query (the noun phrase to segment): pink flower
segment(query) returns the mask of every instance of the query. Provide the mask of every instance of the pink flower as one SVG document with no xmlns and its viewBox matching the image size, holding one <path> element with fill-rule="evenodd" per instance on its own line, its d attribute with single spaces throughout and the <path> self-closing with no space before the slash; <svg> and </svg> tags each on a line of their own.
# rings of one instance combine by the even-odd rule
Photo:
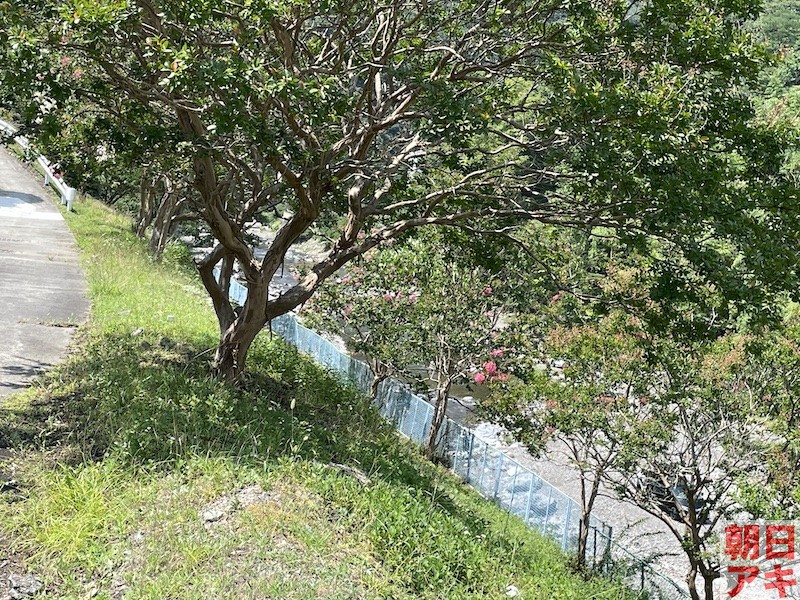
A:
<svg viewBox="0 0 800 600">
<path fill-rule="evenodd" d="M 502 348 L 498 348 L 493 350 L 489 353 L 490 357 L 497 358 L 502 358 L 504 354 L 504 350 Z"/>
<path fill-rule="evenodd" d="M 478 384 L 482 384 L 486 381 L 486 377 L 482 372 L 478 372 L 473 375 L 473 380 Z"/>
<path fill-rule="evenodd" d="M 484 296 L 488 296 L 492 295 L 493 291 L 493 289 L 491 286 L 487 286 L 483 289 L 482 293 Z"/>
<path fill-rule="evenodd" d="M 505 373 L 499 373 L 497 374 L 491 378 L 493 382 L 494 381 L 502 382 L 506 382 L 509 380 L 510 376 L 509 374 Z"/>
<path fill-rule="evenodd" d="M 487 374 L 491 376 L 497 373 L 498 367 L 497 369 L 497 364 L 493 361 L 488 361 L 483 365 L 486 373 Z"/>
<path fill-rule="evenodd" d="M 559 293 L 554 294 L 551 299 L 551 303 L 554 303 L 561 299 L 561 292 L 557 292 Z"/>
<path fill-rule="evenodd" d="M 409 303 L 414 304 L 412 303 L 416 303 L 419 297 L 419 295 L 417 292 L 413 292 L 409 294 L 408 299 Z"/>
<path fill-rule="evenodd" d="M 352 305 L 346 305 L 343 310 L 344 315 L 346 316 L 350 315 L 353 311 L 354 310 Z"/>
<path fill-rule="evenodd" d="M 349 284 L 351 280 L 349 276 L 346 276 L 341 279 L 341 283 L 345 284 Z"/>
<path fill-rule="evenodd" d="M 61 66 L 68 66 L 72 61 L 70 57 L 66 56 L 62 56 L 59 58 L 59 62 Z"/>
<path fill-rule="evenodd" d="M 387 301 L 387 302 L 391 302 L 393 299 L 393 295 L 390 293 L 388 292 L 383 294 L 383 299 Z"/>
</svg>

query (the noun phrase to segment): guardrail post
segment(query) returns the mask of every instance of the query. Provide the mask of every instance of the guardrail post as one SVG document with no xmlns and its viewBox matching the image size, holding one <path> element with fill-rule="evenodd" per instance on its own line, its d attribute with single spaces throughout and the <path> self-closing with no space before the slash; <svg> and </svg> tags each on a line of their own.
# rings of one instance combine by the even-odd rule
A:
<svg viewBox="0 0 800 600">
<path fill-rule="evenodd" d="M 514 500 L 516 492 L 516 484 L 517 478 L 519 471 L 521 465 L 517 464 L 514 474 L 514 476 L 512 480 L 511 497 L 509 504 L 509 509 L 513 514 L 514 504 Z"/>
<path fill-rule="evenodd" d="M 498 496 L 501 478 L 502 469 L 504 460 L 504 455 L 500 454 L 495 474 L 495 480 L 493 494 L 493 500 L 496 501 Z"/>
<path fill-rule="evenodd" d="M 548 483 L 549 492 L 547 502 L 545 506 L 545 517 L 544 522 L 542 526 L 542 531 L 546 534 L 546 529 L 549 522 L 550 512 L 550 508 L 552 497 L 553 487 Z"/>
<path fill-rule="evenodd" d="M 485 470 L 487 458 L 488 448 L 488 444 L 481 440 L 484 446 L 483 460 L 481 466 L 481 476 L 479 481 L 478 486 L 479 491 L 483 492 L 483 482 L 485 475 Z"/>
<path fill-rule="evenodd" d="M 410 395 L 408 396 L 414 400 L 414 409 L 411 421 L 411 425 L 410 429 L 406 435 L 411 439 L 415 441 L 413 436 L 414 432 L 414 426 L 416 425 L 419 405 L 419 401 L 415 395 Z M 405 412 L 408 414 L 408 411 Z"/>
<path fill-rule="evenodd" d="M 527 526 L 530 526 L 529 520 L 533 495 L 533 473 L 530 482 L 528 498 L 525 516 L 525 522 Z"/>
<path fill-rule="evenodd" d="M 564 528 L 562 540 L 562 548 L 567 551 L 568 542 L 569 524 L 570 519 L 572 510 L 572 503 L 571 498 L 567 503 L 566 513 L 564 521 Z"/>
<path fill-rule="evenodd" d="M 68 211 L 70 212 L 73 210 L 73 206 L 74 200 L 76 196 L 76 189 L 72 188 L 68 186 L 65 186 L 65 199 Z"/>
<path fill-rule="evenodd" d="M 466 430 L 462 426 L 462 435 L 468 435 L 469 444 L 466 461 L 465 479 L 468 483 L 471 482 L 472 466 L 473 459 L 474 441 L 475 440 L 474 435 Z"/>
</svg>

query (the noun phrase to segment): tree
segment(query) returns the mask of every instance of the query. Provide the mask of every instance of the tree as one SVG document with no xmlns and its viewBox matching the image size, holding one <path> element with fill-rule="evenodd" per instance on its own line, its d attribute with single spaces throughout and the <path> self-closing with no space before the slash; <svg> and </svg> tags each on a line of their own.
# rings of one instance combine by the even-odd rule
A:
<svg viewBox="0 0 800 600">
<path fill-rule="evenodd" d="M 440 431 L 445 418 L 451 389 L 455 383 L 473 381 L 480 383 L 506 378 L 498 369 L 497 358 L 503 353 L 494 342 L 503 313 L 499 274 L 493 274 L 461 257 L 452 259 L 445 254 L 448 248 L 441 236 L 419 235 L 374 254 L 367 254 L 360 263 L 351 265 L 346 275 L 326 283 L 311 304 L 312 322 L 330 331 L 344 332 L 352 349 L 367 356 L 373 370 L 373 396 L 377 391 L 378 383 L 390 375 L 415 382 L 417 388 L 427 391 L 433 386 L 434 410 L 426 445 L 428 456 L 435 456 Z"/>
<path fill-rule="evenodd" d="M 718 523 L 739 510 L 740 490 L 747 485 L 762 486 L 767 482 L 765 466 L 783 438 L 770 431 L 762 416 L 765 407 L 760 396 L 752 396 L 755 381 L 747 376 L 746 336 L 733 333 L 711 342 L 687 342 L 666 334 L 654 335 L 643 328 L 642 320 L 617 312 L 585 325 L 553 328 L 547 337 L 542 357 L 557 357 L 565 362 L 557 374 L 538 368 L 534 374 L 519 373 L 526 381 L 501 391 L 490 403 L 490 414 L 536 452 L 563 452 L 581 477 L 582 524 L 577 561 L 582 564 L 590 513 L 601 484 L 661 520 L 679 541 L 689 563 L 686 581 L 692 599 L 714 599 L 713 583 L 720 575 L 716 545 Z"/>
<path fill-rule="evenodd" d="M 740 483 L 740 499 L 749 512 L 773 519 L 794 519 L 800 508 L 800 481 L 797 476 L 800 471 L 800 438 L 798 425 L 800 418 L 800 326 L 798 305 L 790 304 L 786 308 L 783 322 L 769 329 L 747 337 L 744 342 L 743 358 L 735 364 L 746 387 L 748 404 L 763 420 L 765 427 L 776 441 L 760 469 L 765 473 L 765 480 L 757 485 L 749 485 L 746 481 Z"/>
<path fill-rule="evenodd" d="M 434 224 L 505 233 L 524 219 L 572 227 L 601 227 L 638 246 L 650 235 L 670 241 L 672 253 L 663 259 L 663 289 L 688 288 L 680 277 L 681 260 L 690 261 L 741 301 L 758 302 L 795 272 L 795 204 L 779 186 L 780 138 L 766 127 L 748 124 L 753 111 L 740 89 L 756 75 L 761 53 L 737 25 L 755 10 L 748 2 L 667 2 L 648 4 L 581 2 L 398 2 L 304 3 L 289 0 L 215 1 L 203 0 L 38 0 L 0 3 L 4 44 L 0 67 L 2 105 L 16 111 L 29 133 L 45 141 L 58 132 L 64 111 L 88 105 L 113 119 L 145 147 L 171 148 L 177 162 L 190 164 L 191 208 L 217 240 L 214 249 L 196 266 L 215 308 L 221 333 L 214 370 L 227 378 L 241 373 L 251 341 L 269 320 L 307 301 L 323 281 L 355 258 L 411 229 Z M 336 228 L 330 251 L 292 288 L 270 301 L 268 285 L 292 244 L 320 223 Z M 292 213 L 259 260 L 248 232 L 251 224 L 280 202 Z M 236 266 L 250 289 L 243 311 L 233 311 L 226 287 Z M 64 76 L 64 62 L 81 77 Z"/>
<path fill-rule="evenodd" d="M 780 126 L 793 133 L 794 141 L 786 160 L 785 169 L 797 175 L 800 162 L 800 153 L 797 142 L 800 129 L 800 50 L 800 4 L 794 0 L 772 0 L 765 3 L 762 14 L 751 24 L 753 30 L 764 38 L 765 42 L 775 53 L 774 64 L 767 68 L 762 75 L 764 85 L 753 91 L 754 100 L 761 118 L 767 120 L 775 126 Z"/>
<path fill-rule="evenodd" d="M 650 405 L 660 412 L 659 420 L 666 425 L 664 435 L 632 443 L 612 476 L 608 478 L 622 498 L 630 500 L 665 523 L 681 543 L 690 564 L 686 579 L 691 598 L 714 599 L 713 583 L 720 575 L 716 545 L 718 523 L 725 518 L 732 518 L 740 509 L 737 484 L 744 482 L 762 486 L 766 483 L 763 468 L 771 451 L 779 442 L 768 433 L 742 372 L 745 356 L 742 337 L 734 334 L 704 348 L 688 348 L 666 342 L 657 349 L 653 375 L 658 375 Z M 703 585 L 696 585 L 699 574 Z"/>
<path fill-rule="evenodd" d="M 800 4 L 795 0 L 770 0 L 765 3 L 763 12 L 755 22 L 755 27 L 760 30 L 770 43 L 779 49 L 786 49 L 794 51 L 800 49 Z"/>
<path fill-rule="evenodd" d="M 646 342 L 635 319 L 618 311 L 596 322 L 579 325 L 554 325 L 544 336 L 541 345 L 514 341 L 517 357 L 509 356 L 515 377 L 514 381 L 497 387 L 481 405 L 481 412 L 508 431 L 535 455 L 546 453 L 562 455 L 579 476 L 581 515 L 575 562 L 578 569 L 584 569 L 592 514 L 597 497 L 611 472 L 617 469 L 630 439 L 648 438 L 662 433 L 660 422 L 648 407 L 649 379 L 641 376 L 647 371 Z"/>
</svg>

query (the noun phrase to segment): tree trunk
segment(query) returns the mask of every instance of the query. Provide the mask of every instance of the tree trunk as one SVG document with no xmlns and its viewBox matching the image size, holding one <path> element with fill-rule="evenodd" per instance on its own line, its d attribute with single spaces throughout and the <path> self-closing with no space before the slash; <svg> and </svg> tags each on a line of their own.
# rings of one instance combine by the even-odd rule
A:
<svg viewBox="0 0 800 600">
<path fill-rule="evenodd" d="M 269 281 L 261 280 L 249 283 L 248 295 L 242 310 L 234 313 L 230 310 L 230 304 L 221 304 L 222 312 L 217 311 L 217 316 L 220 323 L 221 336 L 219 345 L 216 351 L 213 369 L 214 376 L 230 380 L 238 378 L 244 370 L 247 354 L 253 341 L 266 324 L 268 320 L 266 309 L 269 286 Z"/>
<path fill-rule="evenodd" d="M 167 183 L 167 189 L 159 204 L 153 224 L 153 230 L 149 246 L 150 251 L 156 259 L 160 261 L 165 247 L 175 229 L 175 223 L 174 218 L 178 213 L 181 206 L 176 193 L 172 190 L 171 186 Z"/>
<path fill-rule="evenodd" d="M 701 600 L 696 585 L 696 579 L 698 572 L 698 568 L 696 560 L 690 557 L 690 568 L 686 578 L 687 586 L 692 600 Z"/>
<path fill-rule="evenodd" d="M 699 559 L 697 559 L 699 571 L 704 583 L 704 596 L 705 600 L 714 600 L 714 581 L 721 576 L 719 569 L 711 566 L 706 558 L 703 558 L 703 554 L 698 554 Z M 698 552 L 700 552 L 700 548 L 698 545 Z"/>
<path fill-rule="evenodd" d="M 436 398 L 433 413 L 433 417 L 426 446 L 426 454 L 429 459 L 435 458 L 438 435 L 445 417 L 450 388 L 452 382 L 448 377 L 445 381 L 440 381 L 436 391 Z"/>
<path fill-rule="evenodd" d="M 714 600 L 714 580 L 717 578 L 713 575 L 709 576 L 703 573 L 704 582 L 705 600 Z"/>
<path fill-rule="evenodd" d="M 597 467 L 598 470 L 592 472 L 581 468 L 581 517 L 579 523 L 579 528 L 578 545 L 576 555 L 576 565 L 578 569 L 583 570 L 586 566 L 586 558 L 591 517 L 595 500 L 599 492 L 601 478 L 605 471 L 605 467 Z M 590 475 L 587 473 L 591 473 L 592 479 L 587 494 L 587 480 Z M 576 451 L 575 458 L 579 457 Z"/>
<path fill-rule="evenodd" d="M 370 398 L 374 404 L 379 405 L 377 406 L 382 409 L 383 403 L 377 404 L 378 389 L 381 383 L 388 378 L 389 371 L 387 365 L 379 359 L 376 358 L 371 361 L 370 368 L 373 375 L 370 385 Z"/>
<path fill-rule="evenodd" d="M 591 511 L 584 510 L 579 523 L 579 527 L 578 546 L 576 556 L 576 562 L 578 570 L 583 570 L 586 566 L 586 557 L 591 514 Z"/>
<path fill-rule="evenodd" d="M 377 374 L 374 375 L 370 384 L 370 397 L 373 403 L 377 404 L 378 397 L 379 387 L 382 382 L 387 379 L 387 374 Z M 383 405 L 382 401 L 379 406 L 381 409 Z"/>
<path fill-rule="evenodd" d="M 147 229 L 150 225 L 154 216 L 153 202 L 155 195 L 155 190 L 156 182 L 145 169 L 142 175 L 140 185 L 140 194 L 139 211 L 137 219 L 136 232 L 138 237 L 143 238 Z"/>
<path fill-rule="evenodd" d="M 252 343 L 263 327 L 265 323 L 249 321 L 240 317 L 222 334 L 220 342 L 215 354 L 213 370 L 215 376 L 233 381 L 238 378 L 244 370 L 247 354 Z"/>
<path fill-rule="evenodd" d="M 235 261 L 233 256 L 230 254 L 225 254 L 221 262 L 219 280 L 219 284 L 222 291 L 227 298 L 230 294 L 230 288 L 233 275 L 234 265 Z"/>
</svg>

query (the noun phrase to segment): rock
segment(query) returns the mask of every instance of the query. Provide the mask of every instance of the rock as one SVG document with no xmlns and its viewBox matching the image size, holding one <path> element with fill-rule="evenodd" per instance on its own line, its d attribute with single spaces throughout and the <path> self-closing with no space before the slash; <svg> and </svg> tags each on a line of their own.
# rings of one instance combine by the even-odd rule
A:
<svg viewBox="0 0 800 600">
<path fill-rule="evenodd" d="M 330 463 L 330 466 L 337 469 L 343 473 L 352 477 L 353 477 L 363 485 L 368 485 L 371 483 L 371 479 L 362 471 L 358 469 L 351 466 L 337 463 Z"/>
<path fill-rule="evenodd" d="M 9 574 L 8 578 L 8 582 L 12 589 L 12 598 L 15 592 L 19 595 L 15 598 L 23 598 L 26 596 L 32 596 L 38 593 L 43 588 L 43 584 L 35 577 L 28 575 Z"/>
<path fill-rule="evenodd" d="M 131 332 L 131 336 L 135 337 L 140 335 L 142 334 L 144 330 L 142 328 L 138 328 Z"/>
<path fill-rule="evenodd" d="M 137 530 L 131 537 L 131 543 L 136 546 L 137 546 L 141 545 L 144 540 L 145 535 L 144 534 L 141 530 Z"/>
<path fill-rule="evenodd" d="M 509 584 L 506 588 L 505 593 L 507 597 L 513 598 L 518 596 L 519 595 L 519 591 L 517 587 L 511 584 Z"/>
<path fill-rule="evenodd" d="M 4 480 L 2 472 L 0 472 L 0 493 L 7 492 L 12 492 L 20 490 L 20 484 L 16 480 L 12 479 Z"/>
<path fill-rule="evenodd" d="M 240 490 L 233 495 L 229 495 L 223 496 L 205 507 L 200 514 L 202 520 L 208 525 L 223 520 L 229 515 L 239 508 L 244 508 L 252 505 L 275 501 L 276 495 L 266 491 L 259 485 L 252 485 Z"/>
<path fill-rule="evenodd" d="M 242 489 L 236 495 L 238 506 L 242 507 L 246 507 L 257 504 L 263 504 L 274 500 L 273 495 L 266 491 L 259 485 L 253 485 Z"/>
<path fill-rule="evenodd" d="M 229 502 L 226 506 L 218 502 L 211 505 L 202 512 L 201 517 L 205 523 L 212 523 L 221 520 L 229 513 L 231 508 L 231 507 Z"/>
</svg>

